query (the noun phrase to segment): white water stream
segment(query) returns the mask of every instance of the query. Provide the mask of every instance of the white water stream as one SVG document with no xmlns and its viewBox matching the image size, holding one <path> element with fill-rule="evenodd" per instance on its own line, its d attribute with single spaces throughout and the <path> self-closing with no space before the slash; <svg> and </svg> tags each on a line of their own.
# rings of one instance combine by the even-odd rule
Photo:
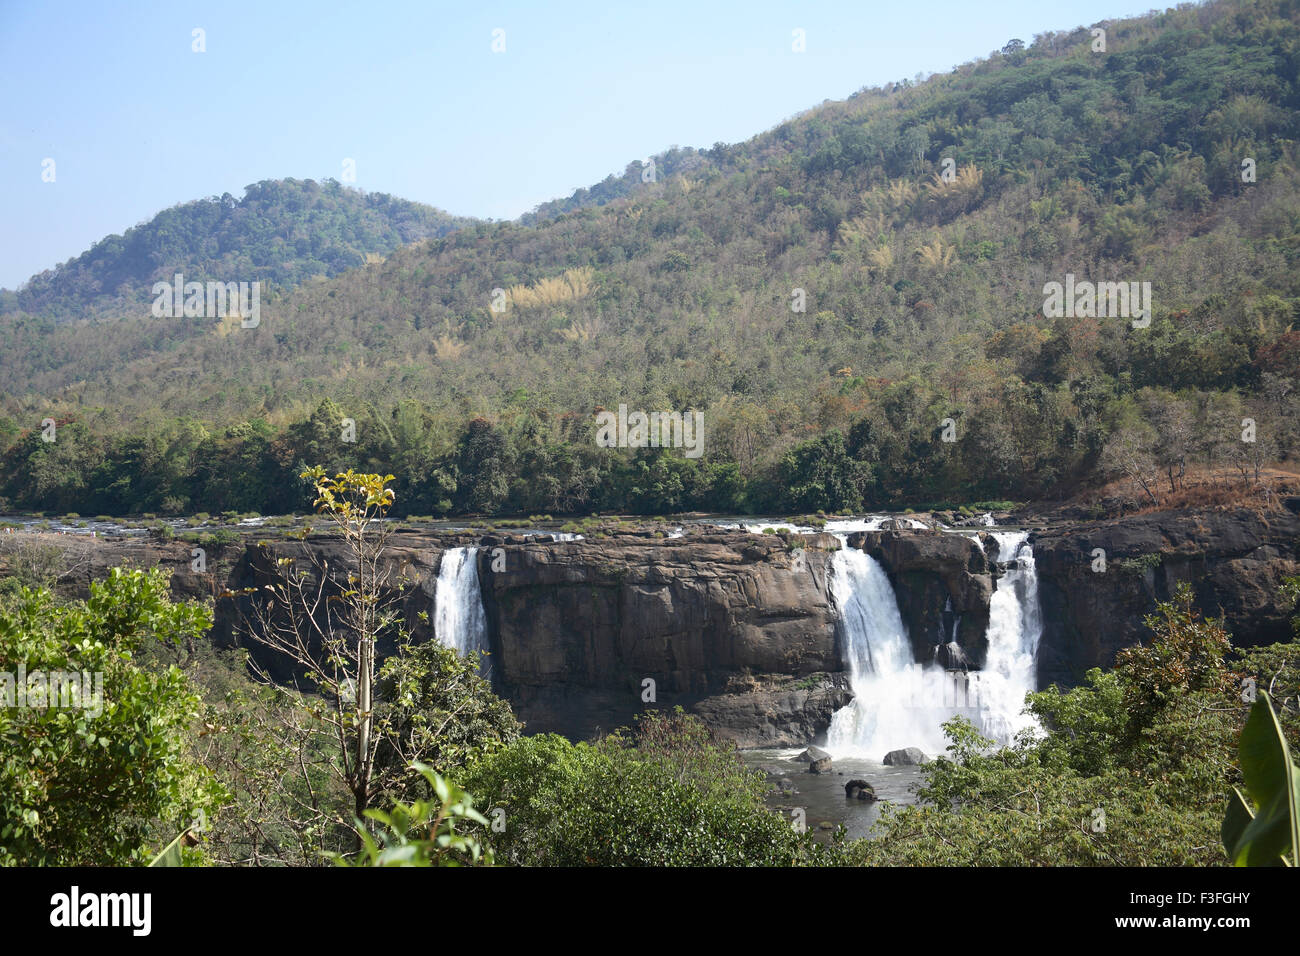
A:
<svg viewBox="0 0 1300 956">
<path fill-rule="evenodd" d="M 463 656 L 488 650 L 486 615 L 483 608 L 477 564 L 478 547 L 458 547 L 449 549 L 443 554 L 435 592 L 434 630 L 436 639 L 445 646 L 454 649 Z"/>
<path fill-rule="evenodd" d="M 945 669 L 936 659 L 918 663 L 899 611 L 895 594 L 883 567 L 865 552 L 846 547 L 848 531 L 872 529 L 881 518 L 859 522 L 831 522 L 826 529 L 839 536 L 842 546 L 832 559 L 829 588 L 841 617 L 841 633 L 854 699 L 833 715 L 826 748 L 834 755 L 880 759 L 890 750 L 916 746 L 929 755 L 942 753 L 947 745 L 940 724 L 957 714 L 968 717 L 983 734 L 1005 745 L 1019 731 L 1036 726 L 1033 720 L 1021 713 L 1025 694 L 1036 689 L 1036 655 L 1042 627 L 1032 548 L 1024 532 L 992 532 L 999 546 L 998 560 L 1011 565 L 998 581 L 991 601 L 987 656 L 982 670 Z"/>
</svg>

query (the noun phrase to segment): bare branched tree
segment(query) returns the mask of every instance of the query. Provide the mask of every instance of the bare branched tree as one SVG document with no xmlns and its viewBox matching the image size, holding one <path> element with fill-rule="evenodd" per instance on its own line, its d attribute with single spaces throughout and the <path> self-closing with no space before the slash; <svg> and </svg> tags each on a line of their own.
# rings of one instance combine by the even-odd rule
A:
<svg viewBox="0 0 1300 956">
<path fill-rule="evenodd" d="M 53 588 L 60 582 L 79 573 L 89 566 L 92 547 L 78 536 L 19 532 L 0 538 L 0 561 L 9 573 L 23 586 Z"/>
<path fill-rule="evenodd" d="M 303 544 L 303 558 L 280 557 L 275 560 L 279 570 L 266 585 L 244 591 L 253 599 L 251 613 L 245 622 L 250 639 L 284 656 L 309 682 L 317 697 L 306 697 L 305 723 L 284 729 L 292 736 L 326 735 L 331 743 L 331 769 L 352 796 L 354 818 L 362 821 L 375 793 L 373 784 L 375 756 L 380 737 L 375 731 L 374 697 L 376 640 L 400 623 L 400 613 L 394 596 L 394 569 L 382 560 L 390 532 L 383 518 L 395 497 L 388 484 L 394 477 L 346 472 L 328 478 L 318 466 L 302 473 L 316 488 L 315 510 L 330 520 L 345 546 L 347 567 L 334 567 Z M 272 682 L 267 670 L 251 665 L 266 683 Z"/>
<path fill-rule="evenodd" d="M 1159 471 L 1151 449 L 1153 437 L 1130 427 L 1123 427 L 1114 432 L 1104 446 L 1101 457 L 1101 466 L 1109 473 L 1123 475 L 1139 485 L 1153 504 L 1158 506 L 1159 502 L 1154 490 L 1159 476 Z"/>
</svg>

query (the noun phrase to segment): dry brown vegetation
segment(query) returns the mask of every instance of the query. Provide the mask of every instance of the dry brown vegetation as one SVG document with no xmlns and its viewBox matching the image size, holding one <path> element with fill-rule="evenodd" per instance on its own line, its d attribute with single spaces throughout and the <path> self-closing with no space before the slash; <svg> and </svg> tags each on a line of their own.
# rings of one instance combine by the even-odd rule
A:
<svg viewBox="0 0 1300 956">
<path fill-rule="evenodd" d="M 1266 511 L 1282 510 L 1281 498 L 1300 493 L 1300 473 L 1287 466 L 1262 467 L 1259 480 L 1252 478 L 1244 480 L 1239 472 L 1228 468 L 1189 468 L 1177 491 L 1158 494 L 1156 504 L 1150 501 L 1135 482 L 1126 478 L 1114 480 L 1075 497 L 1071 504 L 1090 504 L 1107 501 L 1125 501 L 1124 514 L 1143 514 L 1182 509 L 1229 509 L 1248 508 Z"/>
<path fill-rule="evenodd" d="M 92 541 L 84 536 L 41 532 L 7 531 L 0 535 L 0 577 L 12 577 L 24 586 L 52 588 L 88 565 L 94 548 Z"/>
</svg>

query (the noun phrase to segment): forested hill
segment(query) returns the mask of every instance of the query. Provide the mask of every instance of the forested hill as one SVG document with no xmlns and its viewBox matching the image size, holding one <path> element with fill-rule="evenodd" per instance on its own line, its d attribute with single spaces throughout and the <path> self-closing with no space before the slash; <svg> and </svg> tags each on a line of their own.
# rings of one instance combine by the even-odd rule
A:
<svg viewBox="0 0 1300 956">
<path fill-rule="evenodd" d="M 513 223 L 476 223 L 264 304 L 259 328 L 232 330 L 218 319 L 151 319 L 54 324 L 22 316 L 0 317 L 0 448 L 7 443 L 0 495 L 20 507 L 155 511 L 162 500 L 207 510 L 297 507 L 290 475 L 299 462 L 351 465 L 398 475 L 398 501 L 421 512 L 803 509 L 1036 496 L 1123 473 L 1157 490 L 1195 463 L 1254 469 L 1245 459 L 1293 460 L 1300 406 L 1300 1 L 1226 0 L 1125 20 L 1011 40 L 998 52 L 922 82 L 890 84 L 809 111 L 744 143 L 659 156 L 653 177 L 633 163 L 623 175 Z M 703 411 L 707 443 L 701 458 L 661 449 L 609 450 L 595 445 L 593 412 L 626 403 L 630 409 Z M 1149 287 L 1150 323 L 1049 306 L 1044 286 L 1078 280 Z M 31 431 L 46 417 L 76 420 L 49 446 Z M 339 418 L 355 420 L 357 442 L 338 442 Z M 1247 417 L 1260 440 L 1242 442 Z"/>
<path fill-rule="evenodd" d="M 0 290 L 0 311 L 18 311 L 59 318 L 102 318 L 147 313 L 154 281 L 171 281 L 175 272 L 183 272 L 187 281 L 262 281 L 285 291 L 313 277 L 332 277 L 413 241 L 442 236 L 468 221 L 426 205 L 378 193 L 366 193 L 328 181 L 284 179 L 263 181 L 247 186 L 242 200 L 228 193 L 171 207 L 120 235 L 106 237 L 80 256 L 31 278 L 19 291 Z"/>
</svg>

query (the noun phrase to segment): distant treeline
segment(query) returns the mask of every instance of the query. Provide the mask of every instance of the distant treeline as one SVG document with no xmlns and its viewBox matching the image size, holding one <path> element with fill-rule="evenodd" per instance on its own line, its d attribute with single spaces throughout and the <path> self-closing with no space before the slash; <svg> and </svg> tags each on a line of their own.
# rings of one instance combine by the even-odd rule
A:
<svg viewBox="0 0 1300 956">
<path fill-rule="evenodd" d="M 394 474 L 397 515 L 668 513 L 694 510 L 787 513 L 951 505 L 986 499 L 1029 500 L 1111 478 L 1130 478 L 1135 494 L 1153 499 L 1179 490 L 1189 466 L 1228 468 L 1248 484 L 1270 463 L 1294 461 L 1300 448 L 1299 331 L 1256 351 L 1266 363 L 1281 356 L 1293 364 L 1285 375 L 1253 365 L 1236 370 L 1263 379 L 1267 387 L 1245 397 L 1236 390 L 1117 388 L 1115 379 L 988 381 L 980 402 L 954 403 L 937 385 L 919 380 L 873 384 L 845 378 L 838 397 L 850 426 L 779 444 L 772 419 L 795 411 L 735 403 L 711 410 L 704 418 L 702 456 L 689 457 L 679 448 L 600 448 L 595 415 L 519 406 L 497 417 L 460 418 L 411 400 L 384 411 L 368 406 L 347 410 L 326 399 L 307 418 L 278 427 L 261 418 L 218 430 L 192 420 L 172 420 L 127 433 L 99 429 L 106 415 L 22 430 L 11 419 L 0 419 L 0 508 L 77 514 L 172 514 L 227 511 L 279 513 L 306 510 L 309 491 L 298 475 L 306 465 Z"/>
</svg>

